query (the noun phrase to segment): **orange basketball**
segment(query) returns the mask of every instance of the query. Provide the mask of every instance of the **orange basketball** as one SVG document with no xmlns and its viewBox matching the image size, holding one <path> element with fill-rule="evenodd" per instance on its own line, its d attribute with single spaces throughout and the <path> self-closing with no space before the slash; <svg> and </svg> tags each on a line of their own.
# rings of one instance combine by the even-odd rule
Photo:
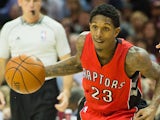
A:
<svg viewBox="0 0 160 120">
<path fill-rule="evenodd" d="M 21 56 L 14 57 L 10 59 L 6 66 L 5 73 L 5 78 L 7 83 L 10 87 L 10 88 L 19 93 L 24 94 L 29 94 L 35 92 L 41 88 L 44 83 L 45 79 L 45 69 L 43 64 L 38 58 L 34 56 L 20 55 Z"/>
</svg>

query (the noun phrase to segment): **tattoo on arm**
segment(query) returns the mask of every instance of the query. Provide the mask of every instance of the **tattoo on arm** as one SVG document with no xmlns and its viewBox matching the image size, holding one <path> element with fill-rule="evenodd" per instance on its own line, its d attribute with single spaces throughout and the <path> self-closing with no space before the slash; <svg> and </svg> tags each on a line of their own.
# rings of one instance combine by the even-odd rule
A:
<svg viewBox="0 0 160 120">
<path fill-rule="evenodd" d="M 70 58 L 59 62 L 57 64 L 49 66 L 46 67 L 46 76 L 63 76 L 72 74 L 82 71 L 82 68 L 80 63 L 78 63 L 75 56 L 74 56 Z"/>
</svg>

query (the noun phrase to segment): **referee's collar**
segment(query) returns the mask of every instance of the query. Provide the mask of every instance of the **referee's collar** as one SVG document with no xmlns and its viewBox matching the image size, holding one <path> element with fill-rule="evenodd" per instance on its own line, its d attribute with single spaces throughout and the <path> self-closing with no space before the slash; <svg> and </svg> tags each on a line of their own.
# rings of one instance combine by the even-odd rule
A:
<svg viewBox="0 0 160 120">
<path fill-rule="evenodd" d="M 33 23 L 29 23 L 26 21 L 25 20 L 21 15 L 21 20 L 22 24 L 24 24 L 31 25 L 31 26 L 36 24 L 40 24 L 42 21 L 44 17 L 44 15 L 41 15 L 38 21 Z"/>
</svg>

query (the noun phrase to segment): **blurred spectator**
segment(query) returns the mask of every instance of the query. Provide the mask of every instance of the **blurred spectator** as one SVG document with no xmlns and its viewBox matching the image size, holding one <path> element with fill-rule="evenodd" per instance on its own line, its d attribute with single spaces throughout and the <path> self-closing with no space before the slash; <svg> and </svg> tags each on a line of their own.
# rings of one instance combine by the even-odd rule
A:
<svg viewBox="0 0 160 120">
<path fill-rule="evenodd" d="M 125 21 L 130 22 L 130 17 L 133 12 L 133 7 L 131 3 L 125 2 L 123 4 L 123 8 L 121 10 L 123 16 L 122 17 Z"/>
<path fill-rule="evenodd" d="M 155 23 L 157 28 L 158 28 L 158 33 L 160 33 L 160 0 L 153 0 L 151 3 L 151 18 L 154 22 Z"/>
<path fill-rule="evenodd" d="M 116 7 L 117 9 L 122 10 L 123 8 L 123 4 L 124 4 L 123 0 L 109 0 L 108 3 Z"/>
<path fill-rule="evenodd" d="M 147 50 L 147 42 L 146 42 L 142 39 L 137 40 L 135 41 L 135 45 L 144 49 Z M 155 56 L 156 55 L 148 51 L 149 55 L 150 55 L 150 59 L 155 62 L 159 62 L 157 60 L 157 57 Z"/>
<path fill-rule="evenodd" d="M 134 11 L 140 11 L 146 14 L 148 18 L 150 15 L 150 0 L 127 0 L 132 4 L 133 10 Z"/>
<path fill-rule="evenodd" d="M 121 11 L 119 11 L 120 19 L 121 25 L 120 26 L 121 30 L 117 37 L 119 38 L 123 38 L 126 39 L 130 34 L 129 30 L 130 30 L 131 27 L 129 23 L 125 20 L 123 18 Z"/>
<path fill-rule="evenodd" d="M 147 46 L 146 42 L 142 40 L 136 40 L 135 43 L 135 45 L 142 48 L 146 50 Z"/>
<path fill-rule="evenodd" d="M 66 1 L 65 5 L 66 4 L 65 8 L 66 6 L 65 17 L 70 17 L 72 24 L 73 32 L 76 33 L 80 33 L 81 31 L 81 27 L 78 22 L 80 21 L 78 21 L 81 11 L 83 10 L 79 0 L 66 0 Z"/>
<path fill-rule="evenodd" d="M 125 36 L 123 35 L 122 37 L 124 36 L 124 38 L 126 38 L 131 35 L 134 35 L 134 31 L 133 30 L 130 22 L 130 18 L 133 12 L 132 9 L 132 5 L 129 3 L 125 2 L 124 4 L 123 2 L 123 9 L 120 10 L 121 22 L 121 26 L 120 26 L 123 31 L 124 29 L 124 32 L 122 31 L 123 34 L 125 33 Z"/>
<path fill-rule="evenodd" d="M 145 22 L 148 21 L 148 17 L 142 12 L 140 11 L 136 11 L 132 13 L 134 14 L 131 15 L 131 17 L 130 21 L 134 32 L 133 35 L 137 37 L 137 39 L 142 39 L 143 35 L 142 34 L 142 29 Z"/>
<path fill-rule="evenodd" d="M 44 0 L 43 3 L 43 8 L 45 13 L 52 18 L 58 21 L 60 21 L 64 16 L 64 9 L 63 8 L 64 4 L 64 0 Z"/>
<path fill-rule="evenodd" d="M 65 29 L 67 36 L 69 40 L 69 43 L 71 43 L 71 41 L 72 41 L 70 36 L 72 36 L 73 33 L 73 36 L 79 35 L 74 31 L 74 24 L 72 24 L 72 21 L 70 17 L 64 17 L 61 21 L 62 24 Z M 78 17 L 79 17 L 78 20 L 77 25 L 79 25 L 80 31 L 78 32 L 87 31 L 89 30 L 89 13 L 85 11 L 81 11 L 81 12 Z M 75 37 L 73 37 L 71 38 L 75 39 Z"/>
<path fill-rule="evenodd" d="M 135 36 L 130 35 L 128 36 L 127 36 L 126 40 L 133 44 L 134 46 L 136 44 L 136 40 Z"/>
<path fill-rule="evenodd" d="M 147 45 L 146 49 L 149 53 L 154 54 L 157 58 L 158 59 L 159 58 L 160 59 L 159 53 L 155 47 L 159 42 L 159 37 L 158 36 L 156 27 L 154 22 L 152 21 L 148 21 L 144 23 L 142 31 L 143 35 L 143 39 L 144 41 Z"/>
<path fill-rule="evenodd" d="M 149 105 L 152 99 L 153 95 L 153 94 L 155 87 L 156 81 L 151 80 L 148 78 L 143 78 L 142 81 L 142 87 L 143 93 L 143 97 L 147 102 Z"/>
<path fill-rule="evenodd" d="M 91 9 L 90 2 L 87 0 L 79 0 L 81 5 L 83 9 L 83 10 L 88 11 L 92 10 Z"/>
<path fill-rule="evenodd" d="M 97 6 L 104 3 L 109 3 L 109 0 L 90 0 L 91 8 L 92 9 Z"/>
<path fill-rule="evenodd" d="M 78 35 L 79 34 L 73 33 L 73 28 L 71 19 L 68 17 L 64 17 L 66 18 L 63 18 L 61 22 L 65 30 L 69 43 L 71 50 L 71 54 L 72 56 L 76 54 L 75 40 L 77 39 Z"/>
<path fill-rule="evenodd" d="M 0 5 L 1 3 L 0 8 L 0 28 L 7 22 L 11 20 L 16 18 L 17 17 L 21 14 L 20 11 L 20 10 L 17 4 L 17 0 L 1 0 Z M 1 2 L 4 1 L 6 2 Z"/>
<path fill-rule="evenodd" d="M 64 17 L 61 21 L 61 23 L 63 26 L 66 32 L 68 38 L 68 40 L 70 35 L 73 31 L 72 24 L 72 22 L 70 17 Z"/>
<path fill-rule="evenodd" d="M 79 15 L 78 23 L 81 27 L 81 31 L 79 32 L 85 31 L 89 31 L 89 19 L 90 17 L 88 12 L 86 11 L 81 11 L 81 13 Z"/>
</svg>

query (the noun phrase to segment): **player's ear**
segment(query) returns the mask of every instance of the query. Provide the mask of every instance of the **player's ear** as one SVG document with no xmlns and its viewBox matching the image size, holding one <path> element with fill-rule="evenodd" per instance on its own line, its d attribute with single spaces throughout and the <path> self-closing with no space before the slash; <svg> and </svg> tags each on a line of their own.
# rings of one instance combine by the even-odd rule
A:
<svg viewBox="0 0 160 120">
<path fill-rule="evenodd" d="M 119 28 L 121 27 L 117 27 L 116 29 L 115 27 L 115 37 L 117 37 L 121 29 Z"/>
</svg>

